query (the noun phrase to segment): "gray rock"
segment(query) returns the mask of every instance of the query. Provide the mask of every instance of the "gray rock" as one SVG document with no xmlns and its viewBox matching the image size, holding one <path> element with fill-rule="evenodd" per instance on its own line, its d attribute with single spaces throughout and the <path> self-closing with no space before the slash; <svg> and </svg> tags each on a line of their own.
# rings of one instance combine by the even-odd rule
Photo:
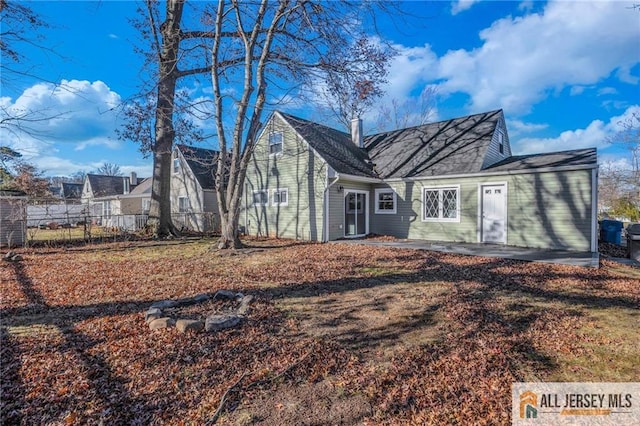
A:
<svg viewBox="0 0 640 426">
<path fill-rule="evenodd" d="M 163 300 L 165 301 L 161 301 L 153 303 L 150 308 L 155 308 L 162 309 L 173 308 L 179 305 L 178 304 L 178 303 L 172 300 Z"/>
<path fill-rule="evenodd" d="M 149 323 L 154 320 L 162 317 L 162 313 L 161 309 L 152 307 L 153 308 L 151 308 L 145 312 L 145 320 L 148 324 Z"/>
<path fill-rule="evenodd" d="M 237 315 L 230 315 L 212 315 L 206 318 L 205 325 L 205 331 L 209 332 L 216 331 L 228 328 L 234 327 L 242 321 L 242 317 Z"/>
<path fill-rule="evenodd" d="M 11 261 L 18 262 L 18 261 L 22 261 L 23 259 L 24 258 L 20 255 L 17 254 L 11 257 Z"/>
<path fill-rule="evenodd" d="M 226 299 L 235 299 L 237 296 L 237 294 L 231 291 L 227 290 L 218 290 L 215 294 L 213 298 L 215 299 L 213 300 Z"/>
<path fill-rule="evenodd" d="M 238 309 L 238 315 L 244 316 L 248 314 L 249 310 L 249 305 L 252 300 L 253 300 L 253 296 L 249 295 L 242 297 L 240 306 Z"/>
<path fill-rule="evenodd" d="M 181 319 L 176 320 L 176 327 L 178 331 L 182 332 L 191 331 L 198 332 L 204 330 L 204 325 L 203 321 L 197 320 Z"/>
<path fill-rule="evenodd" d="M 149 328 L 152 330 L 162 329 L 171 327 L 175 326 L 176 321 L 172 318 L 168 317 L 165 317 L 161 318 L 155 319 L 149 323 Z"/>
<path fill-rule="evenodd" d="M 10 259 L 16 255 L 17 254 L 13 251 L 9 251 L 4 255 L 4 259 L 7 260 L 12 260 Z"/>
<path fill-rule="evenodd" d="M 206 301 L 210 299 L 210 295 L 208 294 L 201 294 L 193 297 L 194 304 L 195 303 L 201 303 Z"/>
</svg>

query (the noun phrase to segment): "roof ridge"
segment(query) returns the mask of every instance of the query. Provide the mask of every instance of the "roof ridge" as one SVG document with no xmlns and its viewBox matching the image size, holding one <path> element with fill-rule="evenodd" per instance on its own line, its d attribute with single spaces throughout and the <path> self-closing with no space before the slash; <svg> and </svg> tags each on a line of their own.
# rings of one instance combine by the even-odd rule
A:
<svg viewBox="0 0 640 426">
<path fill-rule="evenodd" d="M 471 114 L 464 116 L 459 117 L 455 117 L 448 119 L 431 122 L 426 123 L 418 125 L 398 128 L 391 130 L 380 132 L 365 136 L 365 139 L 372 138 L 384 134 L 415 129 L 449 122 L 466 120 L 472 117 L 484 115 L 491 115 L 502 112 L 503 114 L 503 109 L 502 108 L 494 110 Z"/>
</svg>

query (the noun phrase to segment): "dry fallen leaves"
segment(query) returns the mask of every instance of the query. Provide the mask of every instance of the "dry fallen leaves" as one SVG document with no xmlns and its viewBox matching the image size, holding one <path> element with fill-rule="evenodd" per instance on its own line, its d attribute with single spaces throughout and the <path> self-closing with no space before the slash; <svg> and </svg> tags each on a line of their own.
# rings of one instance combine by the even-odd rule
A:
<svg viewBox="0 0 640 426">
<path fill-rule="evenodd" d="M 219 421 L 234 422 L 233 410 L 241 404 L 305 382 L 330 380 L 343 395 L 365 395 L 374 407 L 370 417 L 360 421 L 369 424 L 508 424 L 511 382 L 542 377 L 557 367 L 556 360 L 589 353 L 589 344 L 613 344 L 614 340 L 584 333 L 580 329 L 601 327 L 587 312 L 599 308 L 638 309 L 640 300 L 637 276 L 610 273 L 607 267 L 596 270 L 365 246 L 305 244 L 279 240 L 253 243 L 270 247 L 236 256 L 220 257 L 209 253 L 207 243 L 119 243 L 64 249 L 23 250 L 24 262 L 0 264 L 1 292 L 1 418 L 8 423 L 37 424 L 81 424 L 103 422 L 109 424 L 201 424 L 211 419 L 227 390 L 225 410 Z M 302 331 L 299 318 L 280 308 L 279 300 L 297 298 L 316 301 L 364 288 L 377 293 L 398 282 L 426 286 L 437 284 L 446 289 L 436 300 L 438 340 L 411 347 L 392 346 L 391 358 L 378 359 L 329 335 L 318 337 Z M 211 293 L 222 288 L 254 294 L 257 298 L 247 321 L 238 328 L 214 334 L 182 334 L 173 329 L 151 332 L 145 327 L 143 313 L 154 301 Z M 190 308 L 190 315 L 206 314 L 211 304 Z M 385 316 L 384 297 L 370 309 Z M 270 405 L 268 410 L 283 411 L 282 401 Z"/>
</svg>

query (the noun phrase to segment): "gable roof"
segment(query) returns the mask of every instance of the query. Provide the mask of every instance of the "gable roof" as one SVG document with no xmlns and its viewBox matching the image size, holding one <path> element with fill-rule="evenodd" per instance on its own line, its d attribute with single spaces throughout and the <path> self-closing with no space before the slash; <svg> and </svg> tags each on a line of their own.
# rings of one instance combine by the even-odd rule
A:
<svg viewBox="0 0 640 426">
<path fill-rule="evenodd" d="M 380 177 L 373 168 L 370 161 L 366 150 L 358 147 L 352 142 L 350 134 L 319 124 L 281 112 L 277 112 L 337 173 L 363 177 L 371 177 L 376 178 Z"/>
<path fill-rule="evenodd" d="M 151 178 L 138 178 L 138 184 L 131 190 L 129 195 L 138 195 L 151 194 L 152 189 L 152 185 L 153 179 Z"/>
<path fill-rule="evenodd" d="M 66 199 L 81 199 L 83 184 L 81 183 L 73 183 L 63 182 L 61 185 L 61 196 Z"/>
<path fill-rule="evenodd" d="M 91 174 L 87 174 L 87 178 L 89 181 L 94 197 L 102 197 L 116 195 L 122 195 L 124 192 L 124 179 L 128 179 L 127 177 L 119 176 L 112 176 Z"/>
<path fill-rule="evenodd" d="M 526 170 L 556 167 L 578 167 L 582 166 L 589 167 L 593 167 L 597 165 L 597 150 L 594 148 L 572 150 L 549 153 L 513 156 L 499 162 L 485 169 L 488 171 L 505 171 Z"/>
<path fill-rule="evenodd" d="M 198 182 L 203 189 L 215 189 L 215 178 L 217 167 L 217 160 L 219 155 L 219 151 L 185 145 L 181 144 L 177 144 L 176 147 L 181 153 Z"/>
<path fill-rule="evenodd" d="M 502 109 L 439 122 L 372 135 L 365 138 L 365 147 L 382 178 L 398 178 L 476 173 L 481 171 L 486 154 L 498 122 L 504 119 Z"/>
</svg>

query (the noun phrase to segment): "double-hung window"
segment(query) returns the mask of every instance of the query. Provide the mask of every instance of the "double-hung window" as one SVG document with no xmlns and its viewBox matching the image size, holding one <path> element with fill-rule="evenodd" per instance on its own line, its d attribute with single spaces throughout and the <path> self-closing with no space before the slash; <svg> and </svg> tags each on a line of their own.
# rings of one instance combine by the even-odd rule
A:
<svg viewBox="0 0 640 426">
<path fill-rule="evenodd" d="M 181 166 L 180 159 L 177 157 L 173 159 L 173 173 L 176 174 L 180 172 L 180 164 Z"/>
<path fill-rule="evenodd" d="M 449 187 L 428 187 L 423 189 L 423 221 L 429 221 L 452 222 L 459 222 L 460 218 L 460 190 L 459 186 L 453 186 Z"/>
<path fill-rule="evenodd" d="M 261 191 L 254 191 L 253 194 L 253 204 L 257 206 L 264 206 L 268 205 L 268 193 L 265 189 Z"/>
<path fill-rule="evenodd" d="M 284 206 L 288 205 L 288 189 L 284 188 L 280 188 L 278 189 L 274 189 L 272 195 L 272 205 L 275 206 Z"/>
<path fill-rule="evenodd" d="M 187 197 L 179 197 L 178 200 L 178 209 L 179 213 L 185 213 L 189 212 L 190 206 L 189 198 Z"/>
<path fill-rule="evenodd" d="M 274 132 L 269 134 L 269 154 L 272 155 L 281 154 L 283 150 L 283 132 Z"/>
<path fill-rule="evenodd" d="M 388 188 L 379 188 L 375 190 L 375 214 L 395 214 L 397 210 L 396 205 L 397 202 L 395 190 Z"/>
</svg>

